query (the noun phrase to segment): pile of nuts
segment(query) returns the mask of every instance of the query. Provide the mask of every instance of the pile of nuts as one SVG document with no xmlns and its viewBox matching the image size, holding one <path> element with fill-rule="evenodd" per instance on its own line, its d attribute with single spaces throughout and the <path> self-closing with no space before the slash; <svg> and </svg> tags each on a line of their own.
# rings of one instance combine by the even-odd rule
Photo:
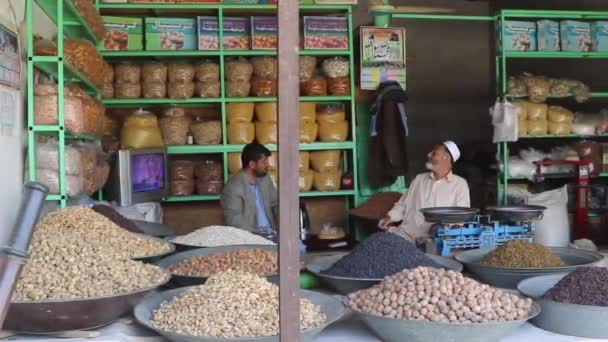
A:
<svg viewBox="0 0 608 342">
<path fill-rule="evenodd" d="M 228 270 L 245 272 L 263 276 L 278 274 L 278 256 L 277 251 L 261 249 L 240 249 L 235 251 L 224 252 L 207 256 L 194 257 L 173 265 L 168 268 L 173 274 L 185 276 L 202 277 L 207 277 L 222 273 Z"/>
<path fill-rule="evenodd" d="M 179 296 L 161 304 L 153 314 L 152 323 L 159 329 L 185 335 L 225 338 L 271 336 L 279 335 L 279 287 L 262 278 L 251 274 L 236 272 L 227 272 L 210 278 L 204 285 L 191 288 Z M 319 327 L 327 320 L 326 315 L 321 310 L 319 306 L 312 303 L 308 299 L 300 298 L 300 329 L 307 329 Z"/>
<path fill-rule="evenodd" d="M 104 216 L 86 207 L 76 206 L 67 208 L 51 213 L 38 223 L 35 235 L 39 240 L 55 237 L 71 238 L 97 245 L 105 250 L 105 253 L 111 253 L 116 258 L 141 258 L 163 254 L 171 250 L 171 245 L 163 241 L 147 238 L 121 228 Z"/>
<path fill-rule="evenodd" d="M 486 255 L 480 262 L 483 265 L 498 267 L 523 269 L 528 268 L 537 268 L 562 267 L 567 265 L 560 257 L 556 255 L 548 248 L 540 244 L 529 242 L 525 240 L 511 240 Z"/>
<path fill-rule="evenodd" d="M 504 322 L 516 320 L 524 320 L 528 318 L 532 307 L 532 300 L 522 298 L 465 277 L 459 272 L 423 267 L 419 267 L 412 270 L 406 270 L 386 278 L 379 284 L 371 288 L 359 291 L 349 295 L 349 305 L 356 311 L 373 315 L 397 319 L 414 320 L 423 320 L 446 323 L 477 323 Z"/>
<path fill-rule="evenodd" d="M 232 245 L 245 245 L 249 244 L 266 245 L 276 245 L 275 243 L 260 236 L 247 231 L 246 230 L 227 226 L 207 226 L 192 232 L 186 235 L 175 237 L 172 242 L 186 245 L 204 247 L 212 247 Z"/>
<path fill-rule="evenodd" d="M 86 242 L 78 238 L 63 236 L 42 235 L 36 234 L 31 247 L 31 258 L 25 266 L 17 283 L 13 297 L 14 301 L 70 300 L 92 298 L 125 294 L 158 286 L 168 280 L 170 276 L 159 267 L 127 259 L 118 258 L 111 253 L 103 246 Z"/>
</svg>

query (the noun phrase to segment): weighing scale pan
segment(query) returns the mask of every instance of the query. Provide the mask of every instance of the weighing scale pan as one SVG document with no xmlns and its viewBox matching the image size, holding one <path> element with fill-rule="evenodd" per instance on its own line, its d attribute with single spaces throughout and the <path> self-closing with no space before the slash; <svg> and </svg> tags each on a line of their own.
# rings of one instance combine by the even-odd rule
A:
<svg viewBox="0 0 608 342">
<path fill-rule="evenodd" d="M 167 283 L 171 275 L 167 272 L 164 280 L 151 287 L 120 295 L 84 299 L 64 300 L 24 301 L 12 302 L 9 307 L 4 327 L 5 329 L 28 334 L 52 334 L 66 331 L 90 329 L 106 325 L 115 321 L 128 312 L 153 290 Z"/>
<path fill-rule="evenodd" d="M 526 279 L 520 282 L 517 287 L 522 294 L 537 299 L 542 308 L 542 312 L 532 320 L 532 323 L 542 329 L 556 333 L 566 335 L 590 338 L 604 339 L 608 338 L 608 307 L 603 307 L 561 303 L 540 298 L 568 273 L 555 274 L 535 277 Z"/>
<path fill-rule="evenodd" d="M 580 249 L 557 247 L 548 247 L 553 253 L 561 258 L 569 266 L 545 268 L 529 268 L 525 269 L 509 268 L 504 268 L 479 264 L 480 260 L 495 249 L 477 249 L 460 252 L 455 255 L 455 259 L 464 264 L 465 268 L 477 278 L 483 282 L 497 287 L 515 289 L 520 281 L 530 277 L 574 271 L 578 267 L 598 265 L 604 257 L 601 253 Z"/>
<path fill-rule="evenodd" d="M 153 313 L 162 303 L 180 295 L 192 287 L 184 287 L 155 294 L 148 297 L 134 308 L 134 313 L 135 319 L 144 326 L 155 331 L 166 338 L 171 341 L 186 342 L 209 342 L 213 341 L 234 342 L 279 342 L 279 336 L 257 337 L 225 338 L 196 336 L 192 336 L 174 333 L 156 328 L 151 322 L 152 321 Z M 319 327 L 305 330 L 301 332 L 301 340 L 304 342 L 310 342 L 314 341 L 316 336 L 324 329 L 344 316 L 346 309 L 341 301 L 333 296 L 312 291 L 304 290 L 300 290 L 301 296 L 320 306 L 322 311 L 326 314 L 327 318 L 325 323 Z"/>
<path fill-rule="evenodd" d="M 524 320 L 518 320 L 507 322 L 485 323 L 445 323 L 417 320 L 405 320 L 382 317 L 363 313 L 353 310 L 355 316 L 362 320 L 383 342 L 427 342 L 431 341 L 452 342 L 493 342 L 498 341 L 505 337 L 524 324 L 530 319 L 538 315 L 541 310 L 539 305 L 534 303 L 529 318 Z"/>
<path fill-rule="evenodd" d="M 488 207 L 487 210 L 491 216 L 494 221 L 515 222 L 527 222 L 534 221 L 542 219 L 544 210 L 548 209 L 542 206 L 532 205 L 514 205 L 512 206 L 508 206 Z"/>
<path fill-rule="evenodd" d="M 307 269 L 316 276 L 321 279 L 321 281 L 339 293 L 344 295 L 363 289 L 371 287 L 381 282 L 384 278 L 376 279 L 368 279 L 334 276 L 328 275 L 322 272 L 328 269 L 347 253 L 342 253 L 340 254 L 317 258 L 308 263 Z M 427 254 L 427 256 L 440 265 L 448 269 L 460 272 L 463 268 L 462 264 L 449 258 Z"/>
<path fill-rule="evenodd" d="M 479 209 L 462 207 L 437 207 L 433 208 L 424 208 L 419 210 L 424 216 L 426 221 L 431 223 L 452 224 L 468 222 L 471 222 L 479 211 Z"/>
<path fill-rule="evenodd" d="M 267 245 L 235 245 L 231 246 L 211 247 L 205 248 L 201 248 L 175 254 L 167 257 L 155 262 L 156 265 L 165 269 L 173 265 L 195 257 L 203 257 L 225 252 L 241 250 L 242 249 L 261 249 L 265 250 L 278 251 L 277 246 Z M 172 282 L 182 286 L 188 286 L 204 284 L 207 281 L 208 277 L 196 276 L 189 276 L 174 274 L 172 274 Z M 270 281 L 274 283 L 278 283 L 278 274 L 270 274 L 265 276 Z"/>
<path fill-rule="evenodd" d="M 156 261 L 157 261 L 163 257 L 175 252 L 175 245 L 163 239 L 146 235 L 138 234 L 139 236 L 144 238 L 158 241 L 166 244 L 169 246 L 169 250 L 155 255 L 148 255 L 148 256 L 132 258 L 133 260 L 148 263 L 152 263 Z"/>
</svg>

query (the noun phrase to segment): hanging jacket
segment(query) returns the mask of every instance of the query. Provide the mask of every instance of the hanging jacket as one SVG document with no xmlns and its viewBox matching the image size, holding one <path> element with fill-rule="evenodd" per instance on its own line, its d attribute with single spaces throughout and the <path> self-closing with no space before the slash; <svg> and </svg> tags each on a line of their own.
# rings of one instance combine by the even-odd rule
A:
<svg viewBox="0 0 608 342">
<path fill-rule="evenodd" d="M 381 83 L 377 89 L 376 98 L 370 109 L 371 120 L 370 125 L 370 131 L 368 167 L 368 177 L 371 185 L 377 187 L 389 186 L 394 183 L 399 176 L 405 176 L 408 170 L 407 147 L 408 125 L 405 107 L 408 97 L 398 82 L 391 81 Z"/>
</svg>

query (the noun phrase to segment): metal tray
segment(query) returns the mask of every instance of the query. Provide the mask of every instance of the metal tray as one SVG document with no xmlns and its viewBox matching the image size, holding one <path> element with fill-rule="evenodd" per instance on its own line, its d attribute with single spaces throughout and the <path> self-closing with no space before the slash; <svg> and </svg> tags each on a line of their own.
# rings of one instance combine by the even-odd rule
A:
<svg viewBox="0 0 608 342">
<path fill-rule="evenodd" d="M 586 250 L 558 247 L 548 247 L 552 252 L 563 260 L 569 266 L 546 268 L 530 268 L 526 269 L 504 268 L 484 265 L 480 264 L 480 260 L 495 249 L 477 249 L 465 251 L 456 254 L 455 259 L 464 264 L 466 270 L 473 274 L 476 278 L 486 283 L 497 287 L 514 289 L 521 280 L 536 276 L 553 274 L 566 272 L 570 272 L 579 267 L 588 266 L 593 266 L 601 263 L 604 257 L 601 253 Z"/>
<path fill-rule="evenodd" d="M 159 307 L 161 303 L 180 295 L 191 287 L 184 287 L 151 295 L 135 307 L 134 312 L 135 319 L 144 326 L 155 331 L 166 338 L 171 341 L 186 342 L 205 342 L 209 341 L 238 342 L 245 342 L 249 341 L 260 342 L 279 342 L 279 336 L 259 337 L 224 338 L 210 337 L 201 337 L 178 334 L 158 329 L 151 322 L 154 311 Z M 326 314 L 327 318 L 326 322 L 322 326 L 312 329 L 308 329 L 301 332 L 301 340 L 305 342 L 312 342 L 326 327 L 342 318 L 346 312 L 346 308 L 341 301 L 333 296 L 312 291 L 304 290 L 300 290 L 301 296 L 308 299 L 315 304 L 320 305 L 322 311 Z"/>
<path fill-rule="evenodd" d="M 368 279 L 334 276 L 328 275 L 322 272 L 328 269 L 348 253 L 339 253 L 341 254 L 317 258 L 308 263 L 307 269 L 317 277 L 330 288 L 341 294 L 345 295 L 359 290 L 369 288 L 379 283 L 384 279 Z M 440 256 L 432 255 L 427 255 L 438 264 L 448 269 L 461 272 L 463 268 L 462 264 L 452 259 Z"/>
<path fill-rule="evenodd" d="M 106 325 L 115 321 L 128 312 L 152 291 L 168 282 L 171 277 L 167 271 L 165 279 L 155 286 L 116 296 L 101 297 L 86 299 L 67 300 L 23 301 L 10 303 L 6 319 L 4 325 L 4 329 L 30 334 L 50 334 L 74 330 L 86 330 Z"/>
<path fill-rule="evenodd" d="M 532 312 L 529 318 L 525 320 L 519 320 L 507 322 L 485 323 L 445 323 L 417 320 L 402 320 L 377 316 L 354 311 L 356 317 L 360 319 L 378 336 L 385 342 L 429 342 L 433 341 L 450 342 L 497 342 L 524 324 L 530 319 L 538 315 L 541 310 L 539 304 L 533 304 Z"/>
<path fill-rule="evenodd" d="M 146 235 L 139 234 L 140 236 L 145 238 L 159 241 L 169 245 L 170 249 L 168 251 L 160 253 L 155 255 L 151 255 L 143 257 L 132 258 L 133 260 L 148 263 L 152 263 L 161 259 L 162 258 L 175 252 L 175 245 L 174 245 L 170 242 L 163 239 Z"/>
<path fill-rule="evenodd" d="M 166 269 L 172 265 L 177 264 L 181 262 L 194 257 L 205 256 L 231 251 L 234 251 L 244 249 L 260 249 L 278 251 L 277 246 L 265 245 L 234 245 L 232 246 L 211 247 L 205 248 L 201 248 L 175 254 L 162 259 L 154 263 L 156 265 Z M 182 286 L 188 286 L 204 284 L 207 281 L 208 277 L 204 277 L 188 276 L 172 274 L 172 282 Z M 278 273 L 265 276 L 268 280 L 274 283 L 278 283 Z"/>
<path fill-rule="evenodd" d="M 418 210 L 424 215 L 426 222 L 445 224 L 453 224 L 458 223 L 471 222 L 479 211 L 479 209 L 472 208 L 458 207 L 437 207 L 435 208 L 425 208 Z"/>
<path fill-rule="evenodd" d="M 515 205 L 513 206 L 508 206 L 488 207 L 487 210 L 491 216 L 493 220 L 500 221 L 525 222 L 540 220 L 542 219 L 544 210 L 548 209 L 542 206 L 534 205 Z"/>
<path fill-rule="evenodd" d="M 604 339 L 608 338 L 608 307 L 603 307 L 571 304 L 561 303 L 544 299 L 539 299 L 538 301 L 542 308 L 541 313 L 531 321 L 532 323 L 542 329 L 556 333 L 566 335 L 590 338 Z M 527 296 L 534 298 L 540 298 L 560 280 L 569 273 L 556 274 L 534 277 L 521 281 L 517 287 L 520 292 Z"/>
</svg>

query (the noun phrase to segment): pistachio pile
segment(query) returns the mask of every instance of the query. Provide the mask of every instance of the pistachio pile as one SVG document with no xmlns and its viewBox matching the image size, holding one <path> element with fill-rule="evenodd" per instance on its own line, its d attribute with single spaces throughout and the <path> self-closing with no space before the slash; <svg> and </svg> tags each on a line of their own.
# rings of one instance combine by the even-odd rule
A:
<svg viewBox="0 0 608 342">
<path fill-rule="evenodd" d="M 168 268 L 173 274 L 186 276 L 203 277 L 207 277 L 221 273 L 229 270 L 245 272 L 260 275 L 273 275 L 278 273 L 278 256 L 276 251 L 260 249 L 244 248 L 238 250 L 218 253 L 207 256 L 194 257 L 173 265 Z"/>
<path fill-rule="evenodd" d="M 538 268 L 557 267 L 568 266 L 559 256 L 552 253 L 550 249 L 540 244 L 529 242 L 525 240 L 511 240 L 488 254 L 481 260 L 481 264 L 498 267 L 511 268 Z"/>
<path fill-rule="evenodd" d="M 230 271 L 212 277 L 203 285 L 194 287 L 169 301 L 163 302 L 153 314 L 152 323 L 159 329 L 185 335 L 224 338 L 274 336 L 279 334 L 279 287 L 256 275 L 240 272 Z M 300 323 L 301 329 L 308 329 L 321 326 L 327 318 L 318 305 L 313 304 L 309 300 L 302 298 L 300 302 Z"/>
</svg>

